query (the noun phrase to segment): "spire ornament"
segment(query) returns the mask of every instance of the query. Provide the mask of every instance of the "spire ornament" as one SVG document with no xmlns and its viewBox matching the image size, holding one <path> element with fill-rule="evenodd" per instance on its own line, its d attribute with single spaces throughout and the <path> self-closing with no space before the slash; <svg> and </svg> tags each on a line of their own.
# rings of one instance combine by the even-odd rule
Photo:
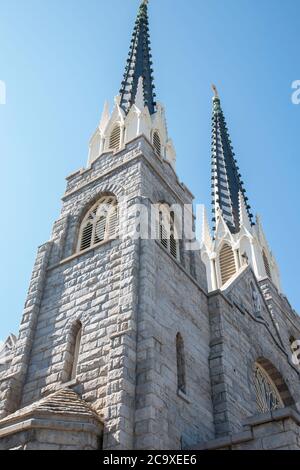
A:
<svg viewBox="0 0 300 470">
<path fill-rule="evenodd" d="M 102 132 L 104 132 L 108 122 L 109 122 L 110 116 L 109 105 L 108 101 L 105 101 L 104 106 L 102 113 L 100 122 L 99 126 L 99 130 Z"/>
<path fill-rule="evenodd" d="M 211 86 L 214 93 L 214 97 L 217 98 L 219 98 L 219 96 L 217 88 L 213 83 L 212 86 Z"/>
</svg>

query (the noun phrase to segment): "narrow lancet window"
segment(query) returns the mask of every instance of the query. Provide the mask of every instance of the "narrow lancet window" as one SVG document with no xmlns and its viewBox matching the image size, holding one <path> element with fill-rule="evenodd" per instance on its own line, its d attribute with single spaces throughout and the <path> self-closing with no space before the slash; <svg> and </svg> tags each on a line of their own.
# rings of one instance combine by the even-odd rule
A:
<svg viewBox="0 0 300 470">
<path fill-rule="evenodd" d="M 70 336 L 68 343 L 66 364 L 65 369 L 65 381 L 68 382 L 72 380 L 75 380 L 77 376 L 79 359 L 81 341 L 82 333 L 82 325 L 80 321 L 76 321 L 73 325 L 71 329 Z"/>
<path fill-rule="evenodd" d="M 185 367 L 185 363 L 184 344 L 183 339 L 180 333 L 178 333 L 176 337 L 176 342 L 177 364 L 177 385 L 178 391 L 183 392 L 181 393 L 186 393 L 186 382 Z"/>
<path fill-rule="evenodd" d="M 158 218 L 158 238 L 160 242 L 169 252 L 173 257 L 179 261 L 180 257 L 179 248 L 179 242 L 176 231 L 175 224 L 175 216 L 174 212 L 170 210 L 169 206 L 165 204 L 161 204 L 159 209 Z"/>
</svg>

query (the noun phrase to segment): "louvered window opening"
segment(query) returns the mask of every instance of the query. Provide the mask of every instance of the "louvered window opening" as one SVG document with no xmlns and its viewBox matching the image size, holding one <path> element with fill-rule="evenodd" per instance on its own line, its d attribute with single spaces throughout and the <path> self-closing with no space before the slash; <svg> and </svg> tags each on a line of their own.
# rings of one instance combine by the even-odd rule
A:
<svg viewBox="0 0 300 470">
<path fill-rule="evenodd" d="M 110 136 L 109 144 L 109 148 L 113 150 L 117 150 L 121 147 L 120 146 L 121 130 L 120 125 L 116 125 L 113 129 Z"/>
<path fill-rule="evenodd" d="M 272 279 L 271 275 L 271 271 L 269 262 L 267 257 L 264 251 L 263 254 L 263 260 L 266 273 L 267 277 L 269 277 L 269 279 Z"/>
<path fill-rule="evenodd" d="M 153 144 L 155 151 L 155 153 L 159 156 L 161 156 L 161 140 L 159 135 L 157 131 L 156 130 L 153 134 Z"/>
<path fill-rule="evenodd" d="M 256 364 L 254 374 L 254 384 L 256 395 L 256 399 L 258 410 L 262 413 L 264 413 L 284 407 L 284 405 L 277 388 L 267 373 L 260 365 Z"/>
<path fill-rule="evenodd" d="M 225 244 L 221 250 L 219 259 L 221 275 L 222 285 L 223 285 L 236 273 L 236 269 L 234 255 L 232 248 L 227 244 Z"/>
<path fill-rule="evenodd" d="M 158 236 L 161 243 L 169 252 L 175 259 L 179 260 L 179 244 L 178 240 L 175 235 L 174 213 L 169 213 L 159 210 L 159 221 Z"/>
<path fill-rule="evenodd" d="M 107 196 L 100 199 L 100 201 L 96 204 L 92 208 L 85 217 L 81 227 L 78 247 L 78 251 L 83 251 L 97 245 L 102 242 L 109 239 L 113 239 L 117 237 L 118 215 L 117 199 L 112 196 Z"/>
</svg>

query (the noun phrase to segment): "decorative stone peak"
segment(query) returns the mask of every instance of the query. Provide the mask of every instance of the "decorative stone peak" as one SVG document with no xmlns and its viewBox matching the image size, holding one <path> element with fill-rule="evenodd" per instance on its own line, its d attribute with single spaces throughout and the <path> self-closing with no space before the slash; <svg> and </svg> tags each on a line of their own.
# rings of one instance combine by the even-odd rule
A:
<svg viewBox="0 0 300 470">
<path fill-rule="evenodd" d="M 108 123 L 110 118 L 110 114 L 109 105 L 108 101 L 105 101 L 104 105 L 100 122 L 99 127 L 99 131 L 103 133 Z"/>
<path fill-rule="evenodd" d="M 135 97 L 135 104 L 137 108 L 141 109 L 145 106 L 144 103 L 144 81 L 142 76 L 139 78 L 136 96 Z"/>
<path fill-rule="evenodd" d="M 204 207 L 203 206 L 202 217 L 202 222 L 201 241 L 201 246 L 203 245 L 210 248 L 211 249 L 213 241 L 211 236 L 209 224 L 207 214 L 206 208 Z"/>
</svg>

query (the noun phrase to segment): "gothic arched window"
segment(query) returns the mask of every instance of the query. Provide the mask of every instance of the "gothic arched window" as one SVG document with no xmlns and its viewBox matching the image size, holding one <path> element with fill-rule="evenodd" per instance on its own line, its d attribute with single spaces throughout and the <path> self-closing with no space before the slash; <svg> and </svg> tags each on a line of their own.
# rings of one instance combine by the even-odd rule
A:
<svg viewBox="0 0 300 470">
<path fill-rule="evenodd" d="M 121 128 L 119 124 L 117 124 L 113 127 L 109 140 L 109 149 L 114 150 L 119 150 L 120 146 L 121 134 Z"/>
<path fill-rule="evenodd" d="M 77 372 L 79 357 L 80 348 L 82 332 L 82 325 L 80 321 L 76 321 L 71 328 L 70 337 L 68 344 L 68 353 L 69 353 L 67 358 L 65 371 L 66 375 L 66 380 L 67 382 L 75 379 L 77 375 Z"/>
<path fill-rule="evenodd" d="M 284 406 L 282 399 L 278 390 L 276 386 L 266 371 L 260 365 L 256 363 L 254 371 L 254 383 L 256 395 L 256 400 L 258 409 L 261 413 L 265 413 L 279 408 L 283 408 Z"/>
<path fill-rule="evenodd" d="M 175 259 L 179 260 L 180 256 L 179 251 L 179 241 L 177 237 L 175 225 L 175 217 L 174 212 L 170 210 L 169 206 L 165 204 L 160 204 L 158 216 L 159 217 L 158 224 L 158 238 L 163 246 L 164 246 Z"/>
<path fill-rule="evenodd" d="M 96 245 L 106 240 L 116 238 L 117 234 L 118 216 L 118 210 L 117 201 L 114 196 L 103 196 L 88 212 L 84 218 L 80 228 L 78 246 L 77 251 L 83 251 Z"/>
<path fill-rule="evenodd" d="M 266 254 L 264 250 L 263 253 L 263 259 L 265 270 L 267 277 L 272 280 L 271 273 L 270 265 Z"/>
<path fill-rule="evenodd" d="M 224 285 L 236 272 L 236 268 L 233 250 L 232 249 L 229 245 L 230 244 L 225 243 L 222 248 L 219 255 L 219 261 L 221 277 L 222 285 Z"/>
<path fill-rule="evenodd" d="M 185 363 L 184 344 L 183 339 L 180 333 L 178 333 L 176 337 L 176 344 L 177 366 L 177 383 L 178 391 L 180 391 L 184 393 L 186 393 L 186 386 L 185 367 Z"/>
<path fill-rule="evenodd" d="M 160 137 L 159 132 L 155 130 L 152 135 L 152 141 L 155 151 L 155 153 L 158 155 L 156 156 L 161 156 L 161 141 Z"/>
</svg>

